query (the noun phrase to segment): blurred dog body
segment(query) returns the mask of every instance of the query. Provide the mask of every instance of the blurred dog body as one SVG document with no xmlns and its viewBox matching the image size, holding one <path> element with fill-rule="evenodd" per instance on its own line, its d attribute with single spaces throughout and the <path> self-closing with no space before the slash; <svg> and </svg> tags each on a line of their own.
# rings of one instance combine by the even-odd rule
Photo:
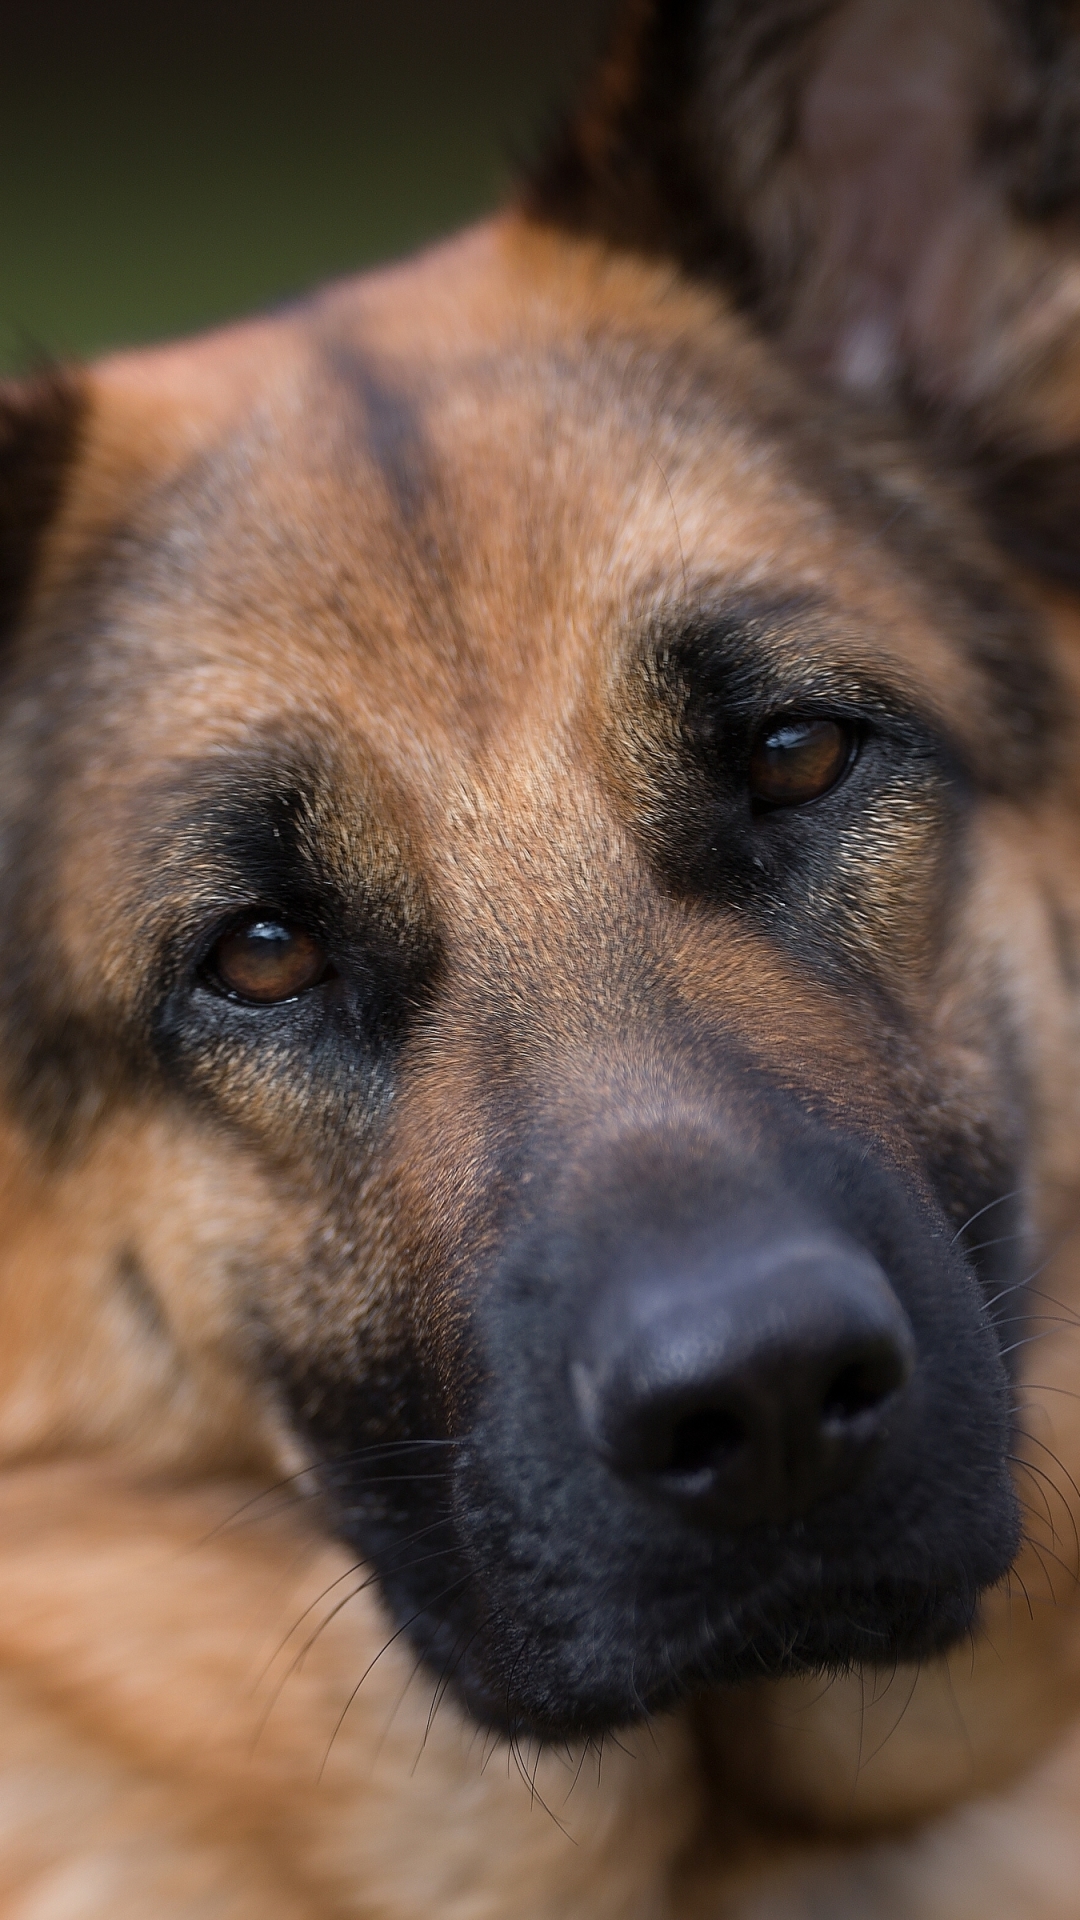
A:
<svg viewBox="0 0 1080 1920">
<path fill-rule="evenodd" d="M 1066 1920 L 1080 1905 L 1080 1620 L 1076 1600 L 1080 907 L 1076 477 L 1080 474 L 1079 39 L 1061 8 L 874 0 L 822 6 L 632 0 L 580 111 L 512 207 L 439 250 L 221 333 L 10 387 L 0 403 L 2 1286 L 0 1361 L 0 1912 L 19 1918 L 586 1920 Z"/>
</svg>

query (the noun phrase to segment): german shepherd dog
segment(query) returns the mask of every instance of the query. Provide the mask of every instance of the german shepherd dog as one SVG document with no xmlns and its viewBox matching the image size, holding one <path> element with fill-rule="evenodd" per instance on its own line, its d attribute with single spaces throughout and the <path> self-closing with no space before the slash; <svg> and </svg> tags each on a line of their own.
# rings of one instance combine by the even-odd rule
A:
<svg viewBox="0 0 1080 1920">
<path fill-rule="evenodd" d="M 0 1914 L 30 1920 L 1052 1920 L 1080 1914 L 1080 1251 L 1080 14 L 1070 0 L 629 0 L 578 111 L 497 217 L 422 257 L 209 337 L 8 386 L 0 454 L 3 1322 L 0 1350 Z"/>
</svg>

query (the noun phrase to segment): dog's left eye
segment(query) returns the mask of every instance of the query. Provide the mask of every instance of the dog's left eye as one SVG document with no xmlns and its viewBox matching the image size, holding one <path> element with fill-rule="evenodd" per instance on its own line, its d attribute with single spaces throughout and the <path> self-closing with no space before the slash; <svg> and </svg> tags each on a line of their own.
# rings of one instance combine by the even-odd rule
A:
<svg viewBox="0 0 1080 1920">
<path fill-rule="evenodd" d="M 752 799 L 769 807 L 797 807 L 819 797 L 836 785 L 853 760 L 856 742 L 855 729 L 849 724 L 832 719 L 789 716 L 767 723 L 754 744 L 749 764 L 749 786 Z"/>
<path fill-rule="evenodd" d="M 302 928 L 273 918 L 253 916 L 218 940 L 211 953 L 208 968 L 212 983 L 232 997 L 256 1004 L 267 1005 L 295 998 L 321 981 L 329 971 L 328 955 L 318 941 Z"/>
</svg>

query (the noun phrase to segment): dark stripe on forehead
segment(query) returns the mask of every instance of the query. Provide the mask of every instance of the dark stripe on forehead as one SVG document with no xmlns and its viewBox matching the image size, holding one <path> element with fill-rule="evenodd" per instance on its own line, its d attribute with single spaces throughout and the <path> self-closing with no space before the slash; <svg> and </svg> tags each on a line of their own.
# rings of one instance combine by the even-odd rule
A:
<svg viewBox="0 0 1080 1920">
<path fill-rule="evenodd" d="M 376 466 L 395 511 L 410 531 L 426 518 L 440 490 L 420 400 L 360 345 L 331 338 L 322 345 L 322 359 L 339 404 L 343 396 L 359 443 Z"/>
<path fill-rule="evenodd" d="M 613 418 L 650 451 L 662 433 L 665 465 L 676 487 L 681 456 L 694 458 L 731 432 L 778 455 L 777 489 L 785 489 L 789 473 L 810 501 L 824 503 L 841 528 L 851 528 L 853 565 L 882 580 L 892 570 L 919 598 L 927 618 L 978 673 L 1001 735 L 1001 784 L 1043 779 L 1064 704 L 1040 617 L 1021 596 L 987 533 L 962 474 L 908 429 L 845 399 L 811 392 L 753 354 L 718 361 L 715 341 L 681 339 L 658 353 L 652 341 L 638 341 L 630 331 L 559 342 L 524 359 L 517 353 L 479 352 L 438 378 L 503 404 L 519 391 L 523 450 L 540 449 L 553 417 L 582 440 L 583 467 L 590 457 L 585 442 L 593 429 L 599 460 Z M 424 394 L 440 397 L 431 373 L 393 374 L 362 348 L 333 341 L 325 350 L 334 377 L 356 398 L 363 446 L 375 461 L 430 583 L 436 576 L 443 591 L 459 539 L 451 478 L 441 473 L 424 421 Z M 513 458 L 513 448 L 493 441 L 488 454 L 494 466 Z M 835 624 L 851 624 L 838 603 Z"/>
<path fill-rule="evenodd" d="M 373 560 L 404 590 L 400 613 L 429 639 L 442 635 L 462 659 L 471 649 L 472 639 L 461 619 L 457 585 L 463 565 L 460 508 L 446 463 L 439 460 L 425 421 L 425 399 L 433 391 L 431 371 L 393 366 L 360 342 L 320 327 L 315 338 L 316 391 L 312 402 L 316 413 L 329 414 L 337 423 L 334 434 L 335 458 L 347 487 L 373 470 L 383 488 L 392 515 Z"/>
</svg>

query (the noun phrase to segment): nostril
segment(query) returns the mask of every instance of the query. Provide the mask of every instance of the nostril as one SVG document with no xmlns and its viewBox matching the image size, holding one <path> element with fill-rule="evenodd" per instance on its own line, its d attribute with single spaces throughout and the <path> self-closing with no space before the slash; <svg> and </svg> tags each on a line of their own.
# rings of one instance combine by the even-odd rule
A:
<svg viewBox="0 0 1080 1920">
<path fill-rule="evenodd" d="M 891 1347 L 847 1362 L 833 1376 L 822 1397 L 821 1418 L 824 1426 L 835 1429 L 855 1422 L 862 1416 L 876 1411 L 903 1383 L 906 1371 L 903 1357 Z"/>
<path fill-rule="evenodd" d="M 916 1415 L 905 1389 L 916 1364 L 915 1337 L 900 1302 L 876 1260 L 845 1242 L 807 1238 L 738 1254 L 710 1255 L 701 1268 L 666 1267 L 606 1284 L 574 1339 L 567 1359 L 582 1437 L 607 1470 L 632 1483 L 644 1498 L 671 1503 L 696 1525 L 737 1527 L 786 1522 L 853 1485 L 885 1448 L 899 1445 Z"/>
<path fill-rule="evenodd" d="M 662 1470 L 672 1473 L 686 1475 L 723 1469 L 749 1438 L 746 1426 L 734 1415 L 719 1408 L 709 1408 L 687 1415 L 675 1423 L 671 1431 L 670 1451 Z"/>
</svg>

